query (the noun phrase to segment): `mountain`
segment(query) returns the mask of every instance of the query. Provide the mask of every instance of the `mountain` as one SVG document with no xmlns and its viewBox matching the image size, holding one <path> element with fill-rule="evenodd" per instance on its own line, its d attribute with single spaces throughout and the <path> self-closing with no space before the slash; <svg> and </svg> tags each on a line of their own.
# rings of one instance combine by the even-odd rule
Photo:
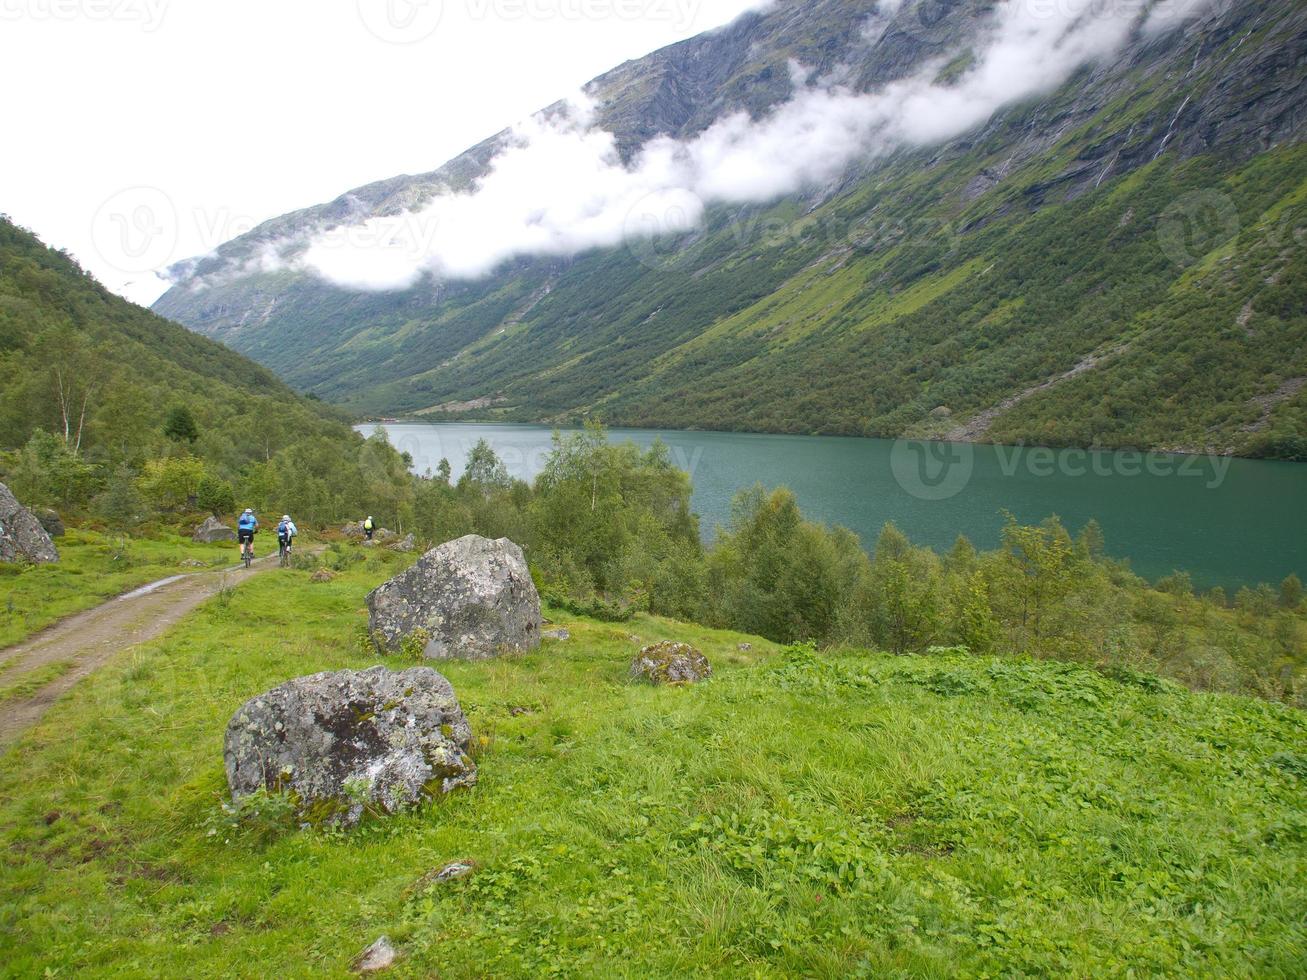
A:
<svg viewBox="0 0 1307 980">
<path fill-rule="evenodd" d="M 594 182 L 647 179 L 661 158 L 701 167 L 682 222 L 669 204 L 659 234 L 597 233 L 569 245 L 566 225 L 543 245 L 513 246 L 522 229 L 494 223 L 493 191 L 515 164 L 553 161 L 540 147 L 567 130 L 568 106 L 550 106 L 523 130 L 501 132 L 430 173 L 367 184 L 323 205 L 275 219 L 173 271 L 176 282 L 154 309 L 261 361 L 295 386 L 358 412 L 570 422 L 593 413 L 614 424 L 1145 447 L 1289 457 L 1307 455 L 1307 154 L 1303 146 L 1307 9 L 1292 0 L 1051 5 L 1044 11 L 984 0 L 812 0 L 777 4 L 608 72 L 585 87 L 593 107 L 584 138 L 610 134 L 612 156 Z M 411 281 L 363 284 L 314 262 L 325 236 L 458 215 L 471 208 L 465 234 Z M 569 170 L 539 169 L 541 208 L 574 193 Z"/>
</svg>

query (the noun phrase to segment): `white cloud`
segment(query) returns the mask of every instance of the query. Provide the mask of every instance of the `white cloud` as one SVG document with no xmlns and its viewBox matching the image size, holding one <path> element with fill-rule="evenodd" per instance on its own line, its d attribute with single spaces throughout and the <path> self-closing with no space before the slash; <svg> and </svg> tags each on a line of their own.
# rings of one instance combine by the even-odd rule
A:
<svg viewBox="0 0 1307 980">
<path fill-rule="evenodd" d="M 929 145 L 966 132 L 1006 104 L 1056 87 L 1081 65 L 1110 56 L 1123 47 L 1145 12 L 1142 3 L 1106 3 L 1101 0 L 1008 0 L 995 10 L 983 43 L 970 67 L 947 85 L 934 82 L 942 63 L 927 64 L 918 74 L 869 93 L 857 93 L 838 85 L 809 85 L 806 70 L 790 65 L 797 93 L 759 121 L 743 113 L 730 114 L 693 139 L 653 138 L 628 165 L 620 159 L 611 134 L 593 125 L 593 107 L 580 98 L 553 119 L 534 118 L 519 126 L 472 192 L 439 196 L 423 209 L 317 235 L 299 262 L 327 280 L 360 290 L 409 287 L 425 272 L 452 278 L 476 278 L 516 255 L 569 255 L 637 238 L 695 227 L 711 202 L 760 202 L 836 178 L 851 165 L 906 145 Z M 1209 0 L 1164 0 L 1191 15 Z"/>
</svg>

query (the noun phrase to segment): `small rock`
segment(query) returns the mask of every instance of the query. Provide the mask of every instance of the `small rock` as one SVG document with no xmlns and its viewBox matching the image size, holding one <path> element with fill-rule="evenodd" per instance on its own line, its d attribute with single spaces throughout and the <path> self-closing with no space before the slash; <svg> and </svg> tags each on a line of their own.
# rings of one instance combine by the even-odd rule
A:
<svg viewBox="0 0 1307 980">
<path fill-rule="evenodd" d="M 364 534 L 362 522 L 352 522 L 342 526 L 342 534 L 348 538 L 362 538 Z"/>
<path fill-rule="evenodd" d="M 642 637 L 632 633 L 627 635 L 627 641 L 634 643 L 642 643 Z"/>
<path fill-rule="evenodd" d="M 542 639 L 549 639 L 557 641 L 564 641 L 570 639 L 570 632 L 565 628 L 560 627 L 542 631 L 541 635 Z"/>
<path fill-rule="evenodd" d="M 324 567 L 313 572 L 310 577 L 310 581 L 316 583 L 325 583 L 333 581 L 336 577 L 335 573 Z"/>
<path fill-rule="evenodd" d="M 408 533 L 403 539 L 388 546 L 393 551 L 409 553 L 417 549 L 417 542 L 415 537 L 412 533 Z"/>
<path fill-rule="evenodd" d="M 508 708 L 509 715 L 515 717 L 533 713 L 531 709 L 525 706 L 517 705 L 513 705 Z"/>
<path fill-rule="evenodd" d="M 674 641 L 661 641 L 642 648 L 631 664 L 631 677 L 657 684 L 674 684 L 693 683 L 712 675 L 711 667 L 701 651 L 685 643 Z"/>
<path fill-rule="evenodd" d="M 222 524 L 216 517 L 209 516 L 194 530 L 192 537 L 195 542 L 210 543 L 226 541 L 235 541 L 237 537 L 236 532 L 231 528 Z"/>
<path fill-rule="evenodd" d="M 358 956 L 354 964 L 354 970 L 360 973 L 377 972 L 388 968 L 393 965 L 397 957 L 397 952 L 387 936 L 382 935 Z"/>
<path fill-rule="evenodd" d="M 197 559 L 185 559 L 178 564 L 182 567 L 197 568 L 202 568 L 207 567 L 206 563 Z"/>
<path fill-rule="evenodd" d="M 749 652 L 752 648 L 752 644 L 748 642 L 741 642 L 737 644 L 737 650 L 741 652 Z"/>
<path fill-rule="evenodd" d="M 439 882 L 443 882 L 453 880 L 464 877 L 471 873 L 475 868 L 472 864 L 464 862 L 451 862 L 439 870 L 434 877 L 434 881 Z"/>
</svg>

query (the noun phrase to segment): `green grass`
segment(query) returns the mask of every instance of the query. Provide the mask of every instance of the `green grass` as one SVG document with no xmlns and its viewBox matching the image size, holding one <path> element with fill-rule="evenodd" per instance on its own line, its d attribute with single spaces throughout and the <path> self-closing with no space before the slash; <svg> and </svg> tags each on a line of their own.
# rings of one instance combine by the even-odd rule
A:
<svg viewBox="0 0 1307 980">
<path fill-rule="evenodd" d="M 1164 681 L 1125 672 L 1118 680 L 1070 664 L 950 655 L 899 658 L 855 650 L 821 656 L 752 639 L 752 651 L 737 651 L 740 636 L 643 616 L 616 626 L 555 614 L 573 638 L 524 657 L 443 666 L 470 716 L 481 779 L 477 788 L 345 833 L 230 821 L 220 749 L 226 722 L 243 700 L 297 674 L 372 664 L 356 643 L 364 593 L 403 561 L 382 552 L 322 585 L 296 570 L 260 576 L 83 682 L 0 763 L 0 974 L 345 976 L 353 956 L 383 932 L 401 949 L 395 976 L 808 976 L 1097 975 L 1301 975 L 1307 956 L 1307 724 L 1299 711 L 1249 698 L 1192 694 Z M 631 685 L 625 672 L 638 643 L 666 637 L 698 644 L 716 667 L 713 679 L 691 688 Z M 426 875 L 455 859 L 475 862 L 473 875 L 434 885 Z"/>
<path fill-rule="evenodd" d="M 139 586 L 168 576 L 197 569 L 182 562 L 199 561 L 207 565 L 233 562 L 235 544 L 195 544 L 189 538 L 166 532 L 130 538 L 88 530 L 70 528 L 64 537 L 54 539 L 61 561 L 44 565 L 0 564 L 0 660 L 4 660 L 2 648 L 16 643 L 57 620 Z"/>
<path fill-rule="evenodd" d="M 59 678 L 73 668 L 75 661 L 67 660 L 47 664 L 18 674 L 0 687 L 0 707 L 9 700 L 29 698 L 40 689 Z"/>
</svg>

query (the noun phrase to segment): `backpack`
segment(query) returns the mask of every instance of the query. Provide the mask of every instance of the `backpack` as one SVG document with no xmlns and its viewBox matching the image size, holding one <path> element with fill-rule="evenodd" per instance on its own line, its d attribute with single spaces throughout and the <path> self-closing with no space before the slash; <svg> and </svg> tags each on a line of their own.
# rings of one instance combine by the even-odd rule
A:
<svg viewBox="0 0 1307 980">
<path fill-rule="evenodd" d="M 252 515 L 242 514 L 238 522 L 238 528 L 241 530 L 252 530 L 257 524 L 256 518 Z"/>
<path fill-rule="evenodd" d="M 289 523 L 284 521 L 278 524 L 277 529 L 278 537 L 285 538 L 289 536 Z"/>
</svg>

